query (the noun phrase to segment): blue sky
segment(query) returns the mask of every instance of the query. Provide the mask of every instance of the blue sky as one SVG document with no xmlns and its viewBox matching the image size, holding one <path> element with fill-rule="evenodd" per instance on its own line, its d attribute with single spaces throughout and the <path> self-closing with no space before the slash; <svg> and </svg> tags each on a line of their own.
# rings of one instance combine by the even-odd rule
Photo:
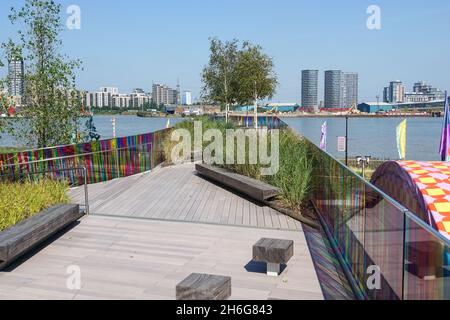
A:
<svg viewBox="0 0 450 320">
<path fill-rule="evenodd" d="M 183 90 L 191 90 L 196 98 L 201 87 L 200 74 L 208 60 L 209 36 L 216 36 L 224 40 L 235 38 L 251 41 L 262 45 L 266 53 L 273 57 L 280 83 L 274 101 L 301 101 L 301 69 L 312 68 L 321 70 L 320 76 L 321 98 L 323 83 L 323 70 L 332 69 L 360 72 L 360 101 L 375 100 L 375 96 L 382 93 L 382 88 L 391 80 L 402 79 L 410 90 L 414 81 L 425 80 L 442 89 L 450 89 L 450 2 L 446 0 L 411 1 L 403 0 L 314 0 L 222 0 L 218 1 L 204 0 L 61 0 L 64 7 L 74 4 L 81 8 L 81 30 L 66 31 L 61 35 L 64 42 L 63 51 L 72 57 L 83 59 L 85 71 L 79 72 L 78 85 L 81 89 L 96 90 L 101 86 L 118 86 L 121 92 L 127 92 L 137 86 L 149 91 L 153 81 L 175 86 L 179 77 Z M 8 8 L 22 4 L 21 0 L 1 0 L 0 5 L 0 42 L 15 34 L 7 19 Z M 369 31 L 366 26 L 368 5 L 377 4 L 381 9 L 382 29 L 378 31 Z"/>
</svg>

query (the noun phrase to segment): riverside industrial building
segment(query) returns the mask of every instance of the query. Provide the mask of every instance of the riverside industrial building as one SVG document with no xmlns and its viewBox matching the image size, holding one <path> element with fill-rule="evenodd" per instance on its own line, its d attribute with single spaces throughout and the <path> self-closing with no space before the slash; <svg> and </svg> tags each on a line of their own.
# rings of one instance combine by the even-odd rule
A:
<svg viewBox="0 0 450 320">
<path fill-rule="evenodd" d="M 398 110 L 426 110 L 437 109 L 435 110 L 443 109 L 445 100 L 439 100 L 435 101 L 425 102 L 403 103 L 396 103 L 374 102 L 368 102 L 362 103 L 358 105 L 358 111 L 365 113 L 373 113 L 388 112 Z"/>
</svg>

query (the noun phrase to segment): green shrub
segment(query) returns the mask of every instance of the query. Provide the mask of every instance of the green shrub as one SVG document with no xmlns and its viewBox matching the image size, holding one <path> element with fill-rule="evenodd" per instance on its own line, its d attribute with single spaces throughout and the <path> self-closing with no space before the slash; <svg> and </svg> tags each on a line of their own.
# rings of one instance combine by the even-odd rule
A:
<svg viewBox="0 0 450 320">
<path fill-rule="evenodd" d="M 35 214 L 56 204 L 63 203 L 68 203 L 69 199 L 66 193 L 68 188 L 67 184 L 51 180 L 36 182 L 14 183 L 0 183 L 0 232 Z"/>
<path fill-rule="evenodd" d="M 219 120 L 217 121 L 209 120 L 207 116 L 196 117 L 195 121 L 202 122 L 203 133 L 210 129 L 217 129 L 222 132 L 224 137 L 227 129 L 232 129 L 236 127 L 231 123 L 227 123 L 224 121 Z M 174 147 L 181 142 L 171 141 L 171 136 L 169 133 L 164 139 L 163 145 L 166 162 L 171 163 L 171 154 Z M 191 138 L 191 150 L 194 151 L 194 121 L 184 121 L 176 124 L 173 128 L 175 130 L 179 129 L 183 129 L 187 130 L 190 134 Z M 212 142 L 205 141 L 203 144 L 203 149 L 208 146 Z M 226 141 L 224 141 L 225 146 Z"/>
<path fill-rule="evenodd" d="M 262 166 L 259 162 L 256 164 L 241 164 L 237 164 L 237 146 L 235 146 L 235 164 L 221 166 L 239 174 L 267 182 L 281 189 L 279 199 L 284 206 L 292 210 L 297 211 L 308 201 L 311 189 L 312 172 L 313 170 L 310 148 L 305 140 L 289 129 L 282 129 L 280 132 L 280 168 L 277 174 L 273 176 L 261 176 L 261 170 Z M 226 130 L 236 128 L 233 124 L 222 121 L 212 121 L 202 116 L 198 121 L 202 121 L 203 133 L 209 129 L 217 129 L 222 132 L 224 139 L 224 150 L 226 150 Z M 189 131 L 193 141 L 194 133 L 194 123 L 191 121 L 187 121 L 176 124 L 175 129 L 185 129 Z M 180 142 L 171 142 L 169 136 L 164 143 L 164 148 L 167 160 L 169 160 L 172 148 Z M 246 153 L 246 158 L 248 161 L 249 141 L 247 138 L 245 147 Z M 212 142 L 204 142 L 203 149 L 211 143 Z M 267 142 L 269 142 L 268 150 L 271 150 L 270 137 Z"/>
<path fill-rule="evenodd" d="M 9 153 L 14 153 L 20 151 L 20 149 L 19 148 L 11 147 L 0 147 L 0 154 Z"/>
<path fill-rule="evenodd" d="M 281 192 L 279 198 L 283 204 L 294 211 L 298 211 L 305 202 L 309 200 L 309 196 L 311 189 L 311 184 L 313 167 L 311 158 L 308 149 L 306 141 L 288 129 L 281 131 L 280 138 L 280 168 L 276 175 L 266 177 L 266 181 L 275 186 L 280 188 Z"/>
</svg>

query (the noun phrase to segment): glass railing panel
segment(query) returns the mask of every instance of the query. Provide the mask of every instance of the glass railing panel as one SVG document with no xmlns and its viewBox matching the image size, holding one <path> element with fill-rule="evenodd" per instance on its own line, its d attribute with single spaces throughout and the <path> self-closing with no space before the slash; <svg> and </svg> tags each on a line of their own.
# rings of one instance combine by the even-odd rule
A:
<svg viewBox="0 0 450 320">
<path fill-rule="evenodd" d="M 329 155 L 321 150 L 311 143 L 310 147 L 314 166 L 312 199 L 334 239 L 342 256 L 344 262 L 350 270 L 362 295 L 369 299 L 400 299 L 402 295 L 403 234 L 403 214 L 405 210 L 397 205 L 360 177 Z M 379 281 L 372 280 L 372 276 L 380 273 Z"/>
<path fill-rule="evenodd" d="M 407 213 L 405 227 L 406 231 L 405 236 L 405 253 L 404 268 L 405 272 L 404 281 L 404 299 L 409 300 L 450 300 L 450 242 L 411 213 Z"/>
</svg>

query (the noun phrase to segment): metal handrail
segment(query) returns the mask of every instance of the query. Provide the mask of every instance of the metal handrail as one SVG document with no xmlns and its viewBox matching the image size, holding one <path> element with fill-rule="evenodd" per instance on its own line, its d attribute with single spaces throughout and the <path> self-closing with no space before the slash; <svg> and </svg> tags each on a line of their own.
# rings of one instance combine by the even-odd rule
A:
<svg viewBox="0 0 450 320">
<path fill-rule="evenodd" d="M 16 164 L 12 164 L 0 165 L 0 169 L 7 168 L 15 167 L 17 166 L 33 164 L 45 162 L 55 161 L 80 157 L 98 154 L 115 152 L 132 149 L 133 147 L 126 147 L 122 148 L 110 149 L 98 151 L 86 153 L 82 153 L 74 155 L 70 155 L 66 156 L 49 158 L 24 162 L 20 162 Z M 151 145 L 154 143 L 150 142 L 149 143 L 139 144 L 135 146 L 134 147 L 138 147 L 142 146 Z"/>
<path fill-rule="evenodd" d="M 49 150 L 77 145 L 83 145 L 87 143 L 78 143 L 76 144 L 70 144 L 60 145 L 49 147 L 34 149 L 30 149 L 13 152 L 7 153 L 4 154 L 15 154 L 31 152 L 47 150 Z M 153 132 L 149 132 L 141 134 L 138 134 L 130 136 L 123 136 L 114 138 L 110 138 L 97 141 L 99 142 L 104 141 L 110 141 L 115 139 L 119 139 L 136 137 L 148 134 L 153 134 L 166 131 L 166 130 L 171 129 L 173 128 L 171 127 L 169 128 L 161 129 Z"/>
<path fill-rule="evenodd" d="M 443 242 L 445 245 L 450 247 L 450 240 L 445 237 L 439 232 L 435 229 L 431 227 L 424 221 L 418 217 L 414 213 L 410 211 L 406 211 L 404 214 L 407 218 L 415 222 L 419 227 L 423 229 L 434 237 Z"/>
</svg>

